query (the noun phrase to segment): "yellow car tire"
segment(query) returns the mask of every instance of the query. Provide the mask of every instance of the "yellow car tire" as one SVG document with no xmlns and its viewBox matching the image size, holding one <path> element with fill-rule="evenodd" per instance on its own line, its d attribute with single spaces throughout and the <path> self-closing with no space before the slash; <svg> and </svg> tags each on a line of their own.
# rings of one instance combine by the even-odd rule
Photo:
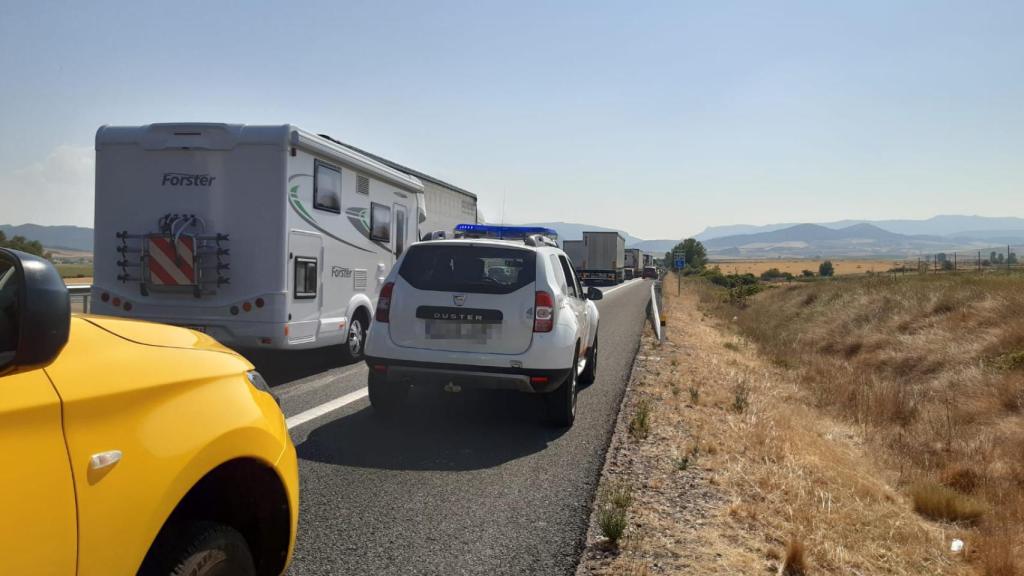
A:
<svg viewBox="0 0 1024 576">
<path fill-rule="evenodd" d="M 187 528 L 176 542 L 169 542 L 168 550 L 161 550 L 158 556 L 164 561 L 144 573 L 165 576 L 252 576 L 256 573 L 252 554 L 246 540 L 240 532 L 226 525 L 210 522 L 196 522 Z"/>
</svg>

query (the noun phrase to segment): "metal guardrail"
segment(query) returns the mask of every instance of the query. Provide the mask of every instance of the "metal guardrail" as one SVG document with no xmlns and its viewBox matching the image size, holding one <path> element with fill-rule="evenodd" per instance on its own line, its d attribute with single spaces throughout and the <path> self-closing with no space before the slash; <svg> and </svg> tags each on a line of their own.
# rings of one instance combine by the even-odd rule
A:
<svg viewBox="0 0 1024 576">
<path fill-rule="evenodd" d="M 89 313 L 91 308 L 91 285 L 80 284 L 78 285 L 71 285 L 67 286 L 71 301 L 73 311 L 85 313 Z M 80 308 L 76 308 L 76 304 L 80 304 Z"/>
</svg>

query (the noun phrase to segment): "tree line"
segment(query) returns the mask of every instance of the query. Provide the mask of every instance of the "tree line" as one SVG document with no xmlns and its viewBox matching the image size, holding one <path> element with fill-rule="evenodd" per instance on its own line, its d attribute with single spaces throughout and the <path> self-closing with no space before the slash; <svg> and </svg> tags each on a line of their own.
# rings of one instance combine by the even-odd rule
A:
<svg viewBox="0 0 1024 576">
<path fill-rule="evenodd" d="M 50 254 L 44 248 L 40 242 L 36 240 L 30 240 L 20 235 L 16 235 L 9 239 L 3 231 L 0 231 L 0 248 L 7 248 L 20 251 L 50 259 Z"/>
</svg>

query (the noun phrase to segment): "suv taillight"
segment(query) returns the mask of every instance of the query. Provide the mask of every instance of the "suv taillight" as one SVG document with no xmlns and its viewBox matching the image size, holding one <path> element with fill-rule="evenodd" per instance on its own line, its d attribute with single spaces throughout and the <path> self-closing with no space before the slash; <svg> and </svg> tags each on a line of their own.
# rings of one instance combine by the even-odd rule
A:
<svg viewBox="0 0 1024 576">
<path fill-rule="evenodd" d="M 393 291 L 394 287 L 394 283 L 390 282 L 385 284 L 382 288 L 379 296 L 375 314 L 375 320 L 378 322 L 388 323 Z"/>
<path fill-rule="evenodd" d="M 534 320 L 533 332 L 549 332 L 553 329 L 554 301 L 553 296 L 547 292 L 539 291 L 535 293 Z"/>
</svg>

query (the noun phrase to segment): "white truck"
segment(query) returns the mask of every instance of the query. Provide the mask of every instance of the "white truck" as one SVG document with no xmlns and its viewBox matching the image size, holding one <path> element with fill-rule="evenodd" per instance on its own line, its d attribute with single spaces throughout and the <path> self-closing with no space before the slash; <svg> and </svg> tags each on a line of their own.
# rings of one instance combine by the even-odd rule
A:
<svg viewBox="0 0 1024 576">
<path fill-rule="evenodd" d="M 290 125 L 267 126 L 187 123 L 100 127 L 96 136 L 96 169 L 93 312 L 191 326 L 232 347 L 293 349 L 345 344 L 351 357 L 360 358 L 380 287 L 401 252 L 419 238 L 418 224 L 426 218 L 422 184 L 418 179 L 329 140 Z"/>
<path fill-rule="evenodd" d="M 624 278 L 625 254 L 625 239 L 620 233 L 613 231 L 583 231 L 584 259 L 578 271 L 582 280 L 590 285 L 603 284 L 617 284 L 622 282 Z"/>
<path fill-rule="evenodd" d="M 624 279 L 628 280 L 633 278 L 640 277 L 642 270 L 642 261 L 641 250 L 637 248 L 624 249 Z"/>
</svg>

